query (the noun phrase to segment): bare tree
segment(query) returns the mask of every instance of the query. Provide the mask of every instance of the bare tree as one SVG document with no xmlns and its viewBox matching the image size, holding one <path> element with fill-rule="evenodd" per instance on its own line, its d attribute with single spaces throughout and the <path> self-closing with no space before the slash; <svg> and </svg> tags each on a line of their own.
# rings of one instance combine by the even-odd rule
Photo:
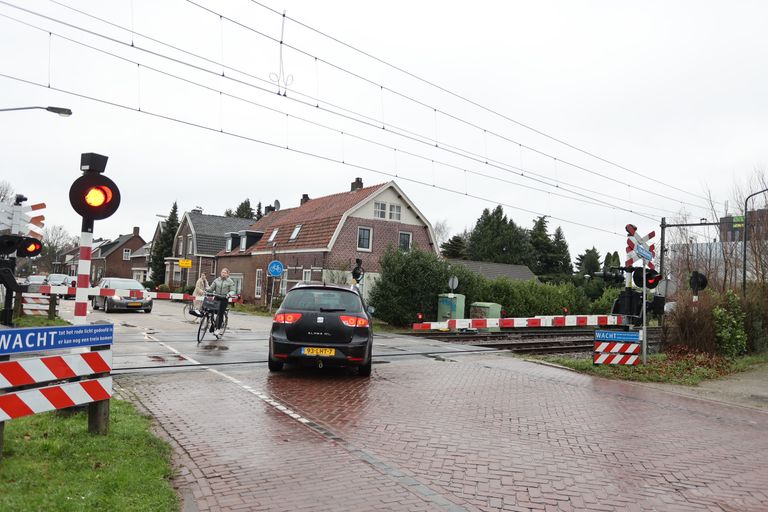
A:
<svg viewBox="0 0 768 512">
<path fill-rule="evenodd" d="M 436 239 L 435 242 L 437 247 L 440 247 L 444 242 L 448 240 L 449 236 L 450 229 L 447 222 L 447 219 L 437 220 L 433 227 Z"/>
<path fill-rule="evenodd" d="M 14 199 L 14 191 L 11 185 L 8 181 L 4 180 L 0 180 L 0 203 L 12 203 Z"/>
<path fill-rule="evenodd" d="M 38 267 L 41 271 L 46 270 L 50 272 L 54 272 L 54 262 L 60 261 L 63 254 L 78 245 L 78 238 L 68 233 L 64 227 L 60 225 L 55 225 L 51 226 L 46 226 L 43 230 L 43 249 L 38 260 Z"/>
</svg>

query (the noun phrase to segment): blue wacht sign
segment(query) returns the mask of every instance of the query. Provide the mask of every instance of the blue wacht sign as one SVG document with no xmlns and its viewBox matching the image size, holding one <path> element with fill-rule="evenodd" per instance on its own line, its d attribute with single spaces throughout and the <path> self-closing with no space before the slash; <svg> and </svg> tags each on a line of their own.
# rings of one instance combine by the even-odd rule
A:
<svg viewBox="0 0 768 512">
<path fill-rule="evenodd" d="M 595 330 L 595 341 L 607 341 L 630 342 L 641 342 L 641 331 L 617 331 Z"/>
<path fill-rule="evenodd" d="M 43 327 L 39 328 L 20 328 L 0 329 L 0 355 L 4 355 L 48 350 L 65 349 L 103 345 L 111 345 L 113 341 L 114 328 L 113 324 L 98 324 L 100 325 Z"/>
</svg>

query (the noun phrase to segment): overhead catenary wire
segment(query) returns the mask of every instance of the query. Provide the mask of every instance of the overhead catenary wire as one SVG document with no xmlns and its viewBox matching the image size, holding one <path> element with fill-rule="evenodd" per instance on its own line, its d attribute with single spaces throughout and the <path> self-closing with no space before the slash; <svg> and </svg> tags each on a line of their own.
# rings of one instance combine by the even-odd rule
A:
<svg viewBox="0 0 768 512">
<path fill-rule="evenodd" d="M 263 8 L 313 32 L 399 72 L 448 94 L 496 116 L 583 154 L 625 171 L 663 185 L 682 193 L 709 201 L 708 197 L 696 194 L 684 189 L 662 182 L 589 151 L 567 142 L 561 139 L 497 111 L 493 109 L 407 70 L 326 33 L 310 25 L 285 14 L 281 13 L 257 0 L 250 0 L 250 2 Z"/>
<path fill-rule="evenodd" d="M 540 189 L 461 167 L 375 141 L 371 139 L 346 132 L 347 135 L 362 141 L 406 154 L 410 156 L 489 179 L 569 199 L 583 202 L 588 204 L 616 209 L 638 215 L 654 221 L 659 221 L 656 217 L 649 214 L 615 205 L 605 201 L 558 186 L 553 185 L 542 180 L 525 175 L 526 171 L 512 174 L 549 186 L 553 186 L 560 190 L 589 200 L 585 200 L 564 195 L 560 193 Z M 237 100 L 287 116 L 335 132 L 343 132 L 337 128 L 287 113 L 247 99 L 220 90 L 160 69 L 146 65 L 108 51 L 76 40 L 1 13 L 0 16 L 17 22 L 49 34 L 53 34 L 60 38 L 123 61 L 142 67 L 167 76 Z M 506 172 L 512 172 L 507 169 L 491 164 L 487 161 L 472 158 L 472 160 L 494 167 Z M 216 74 L 216 72 L 202 68 L 206 72 Z M 469 159 L 466 155 L 458 155 Z M 91 31 L 87 32 L 97 34 Z"/>
<path fill-rule="evenodd" d="M 192 0 L 185 0 L 189 3 L 216 16 L 222 17 L 232 23 L 281 45 L 322 63 L 374 86 L 380 88 L 423 107 L 440 113 L 449 118 L 481 131 L 486 130 L 490 134 L 508 142 L 519 145 L 531 151 L 546 157 L 555 158 L 554 156 L 491 130 L 485 128 L 434 106 L 423 102 L 407 94 L 398 91 L 341 66 L 319 57 L 309 52 L 278 39 L 252 27 L 226 16 L 219 12 L 204 6 Z M 558 159 L 563 163 L 574 168 L 616 183 L 620 184 L 663 198 L 698 208 L 708 210 L 710 207 L 687 202 L 680 199 L 667 196 L 658 192 L 634 185 L 606 175 L 588 168 L 563 159 Z M 653 183 L 671 186 L 655 178 Z"/>
<path fill-rule="evenodd" d="M 622 237 L 626 235 L 602 228 L 560 217 L 539 212 L 496 200 L 443 186 L 429 183 L 416 179 L 362 165 L 349 162 L 299 149 L 286 146 L 241 134 L 200 124 L 147 110 L 134 107 L 57 87 L 11 75 L 0 73 L 0 77 L 62 93 L 149 116 L 212 132 L 263 145 L 269 147 L 283 150 L 337 164 L 344 165 L 361 170 L 378 174 L 462 196 L 524 212 L 540 217 L 545 216 L 554 220 L 588 229 Z"/>
<path fill-rule="evenodd" d="M 524 178 L 530 179 L 528 174 L 553 183 L 533 179 L 548 186 L 593 199 L 598 199 L 571 191 L 559 186 L 560 182 L 568 187 L 592 193 L 592 189 L 561 180 L 555 179 L 536 172 L 491 158 L 444 142 L 436 141 L 431 137 L 417 133 L 396 125 L 391 124 L 323 100 L 324 104 L 357 117 L 349 116 L 320 105 L 320 99 L 288 87 L 282 88 L 316 103 L 311 104 L 292 97 L 286 97 L 291 101 L 315 108 L 354 122 L 377 128 L 389 128 L 387 132 L 409 140 L 423 144 L 457 156 L 486 164 L 506 172 L 511 172 Z M 244 71 L 141 33 L 62 3 L 57 0 L 48 1 L 113 27 L 130 32 L 132 40 L 130 44 L 108 36 L 0 0 L 0 4 L 5 4 L 23 11 L 86 33 L 183 65 L 265 92 L 274 92 L 257 85 L 228 76 L 222 72 L 212 70 L 136 45 L 133 40 L 134 35 L 183 53 L 219 67 L 225 68 L 271 86 L 275 80 L 267 80 Z M 622 201 L 625 203 L 672 214 L 678 214 L 679 212 L 636 201 Z M 524 145 L 511 141 L 523 149 Z M 647 217 L 649 215 L 631 211 Z M 41 30 L 47 30 L 41 28 L 30 25 Z M 557 157 L 550 157 L 557 161 Z"/>
</svg>

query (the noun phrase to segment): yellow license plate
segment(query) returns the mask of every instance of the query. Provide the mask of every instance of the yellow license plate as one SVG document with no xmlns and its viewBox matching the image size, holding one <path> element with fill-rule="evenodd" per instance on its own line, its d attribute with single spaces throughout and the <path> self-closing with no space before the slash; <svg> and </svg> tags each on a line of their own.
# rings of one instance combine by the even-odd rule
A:
<svg viewBox="0 0 768 512">
<path fill-rule="evenodd" d="M 132 306 L 139 307 L 142 305 L 141 302 L 130 302 L 129 301 L 128 306 Z"/>
<path fill-rule="evenodd" d="M 335 356 L 336 350 L 335 348 L 306 347 L 302 347 L 302 352 L 301 350 L 302 355 L 309 356 L 323 356 L 327 357 L 331 356 Z"/>
</svg>

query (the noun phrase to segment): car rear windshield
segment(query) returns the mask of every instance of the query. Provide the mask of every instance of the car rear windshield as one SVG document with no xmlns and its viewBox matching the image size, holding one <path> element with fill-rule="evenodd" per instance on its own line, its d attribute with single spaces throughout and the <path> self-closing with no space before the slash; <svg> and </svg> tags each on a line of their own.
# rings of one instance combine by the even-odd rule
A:
<svg viewBox="0 0 768 512">
<path fill-rule="evenodd" d="M 290 291 L 286 296 L 282 304 L 281 309 L 316 311 L 331 311 L 362 312 L 362 304 L 358 295 L 352 292 L 348 292 L 343 290 L 334 290 L 319 288 L 303 288 Z"/>
<path fill-rule="evenodd" d="M 62 274 L 51 274 L 47 277 L 49 281 L 61 281 L 66 280 L 69 276 Z"/>
<path fill-rule="evenodd" d="M 33 283 L 41 282 L 39 283 L 41 283 L 45 281 L 47 277 L 43 276 L 29 276 L 28 281 L 28 282 Z"/>
<path fill-rule="evenodd" d="M 111 288 L 117 289 L 134 290 L 145 290 L 142 284 L 135 280 L 127 279 L 110 279 L 107 284 Z"/>
</svg>

